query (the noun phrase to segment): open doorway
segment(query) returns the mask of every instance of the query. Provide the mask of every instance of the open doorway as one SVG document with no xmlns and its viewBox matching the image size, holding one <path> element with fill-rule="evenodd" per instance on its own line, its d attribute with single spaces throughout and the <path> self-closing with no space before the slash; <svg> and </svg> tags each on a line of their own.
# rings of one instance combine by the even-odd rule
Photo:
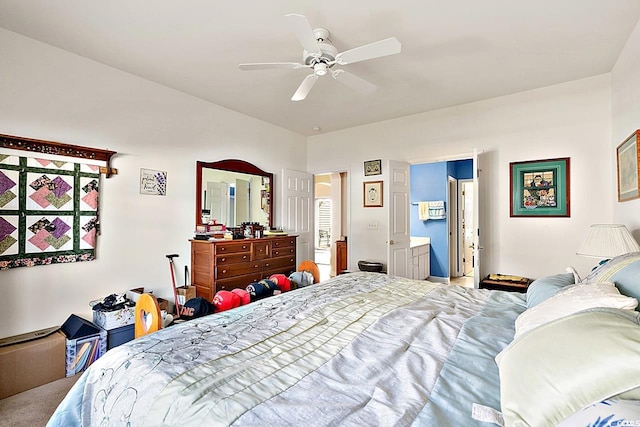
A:
<svg viewBox="0 0 640 427">
<path fill-rule="evenodd" d="M 439 160 L 411 165 L 411 199 L 413 203 L 422 201 L 444 203 L 445 216 L 420 218 L 418 206 L 412 207 L 410 228 L 412 239 L 428 238 L 430 242 L 430 281 L 474 287 L 473 254 L 467 251 L 468 246 L 473 252 L 473 245 L 463 243 L 466 230 L 466 237 L 475 237 L 473 230 L 478 228 L 473 222 L 473 191 L 467 191 L 468 201 L 460 198 L 459 194 L 462 189 L 467 187 L 467 183 L 473 187 L 474 182 L 473 167 L 474 159 L 464 157 L 448 160 Z M 470 261 L 471 269 L 469 278 L 464 276 L 466 260 Z M 465 232 L 461 227 L 465 222 Z"/>
<path fill-rule="evenodd" d="M 344 233 L 345 215 L 343 208 L 343 197 L 345 193 L 346 173 L 340 173 L 314 174 L 314 196 L 315 220 L 314 227 L 315 231 L 314 238 L 314 259 L 319 268 L 321 281 L 325 280 L 336 275 L 336 241 L 345 239 Z"/>
</svg>

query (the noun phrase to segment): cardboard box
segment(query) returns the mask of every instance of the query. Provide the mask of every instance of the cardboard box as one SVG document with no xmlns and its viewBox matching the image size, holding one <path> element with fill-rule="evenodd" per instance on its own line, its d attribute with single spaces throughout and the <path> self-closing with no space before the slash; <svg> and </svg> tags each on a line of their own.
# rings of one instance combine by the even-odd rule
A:
<svg viewBox="0 0 640 427">
<path fill-rule="evenodd" d="M 93 323 L 103 329 L 108 330 L 119 328 L 125 326 L 135 324 L 135 306 L 131 306 L 129 307 L 125 307 L 119 310 L 109 311 L 101 311 L 93 310 Z"/>
<path fill-rule="evenodd" d="M 127 292 L 127 297 L 132 301 L 136 302 L 140 294 L 144 293 L 148 293 L 153 294 L 153 291 L 147 291 L 145 292 L 143 287 L 139 287 L 141 288 L 136 288 L 132 289 Z M 169 301 L 160 297 L 156 297 L 159 305 L 160 309 L 169 312 Z M 173 306 L 173 303 L 170 305 Z"/>
<path fill-rule="evenodd" d="M 144 293 L 144 287 L 138 287 L 140 288 L 135 288 L 128 291 L 127 294 L 127 298 L 128 298 L 134 302 L 137 302 L 138 297 L 143 293 Z"/>
<path fill-rule="evenodd" d="M 3 340 L 3 345 L 0 350 L 0 399 L 16 394 L 65 377 L 65 334 L 57 330 L 51 334 L 32 339 L 28 339 L 27 335 L 38 336 L 39 331 L 8 338 Z M 22 341 L 25 337 L 28 341 Z"/>
<path fill-rule="evenodd" d="M 66 359 L 65 368 L 67 377 L 72 376 L 87 369 L 90 365 L 107 351 L 107 331 L 97 326 L 90 322 L 75 315 L 71 315 L 64 323 L 61 328 L 66 338 Z"/>
<path fill-rule="evenodd" d="M 177 287 L 178 303 L 181 307 L 182 306 L 186 303 L 185 302 L 196 297 L 196 290 L 195 286 L 190 286 L 186 287 Z"/>
</svg>

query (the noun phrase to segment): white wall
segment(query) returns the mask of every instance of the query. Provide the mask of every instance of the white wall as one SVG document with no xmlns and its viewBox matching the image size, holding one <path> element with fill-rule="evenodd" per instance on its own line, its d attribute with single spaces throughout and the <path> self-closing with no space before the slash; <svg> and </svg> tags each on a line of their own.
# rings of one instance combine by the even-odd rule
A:
<svg viewBox="0 0 640 427">
<path fill-rule="evenodd" d="M 118 175 L 101 181 L 101 213 L 102 235 L 98 238 L 97 261 L 13 269 L 0 272 L 0 338 L 62 324 L 71 313 L 91 318 L 88 301 L 139 286 L 153 289 L 158 296 L 172 299 L 170 270 L 166 254 L 177 253 L 178 281 L 183 282 L 185 264 L 190 264 L 189 239 L 193 237 L 195 201 L 195 164 L 197 160 L 210 161 L 232 158 L 247 160 L 262 169 L 276 173 L 274 194 L 279 194 L 279 174 L 282 169 L 299 169 L 306 161 L 304 137 L 226 109 L 4 30 L 0 30 L 0 133 L 114 150 L 113 166 L 119 169 Z M 167 196 L 143 196 L 139 194 L 140 167 L 168 171 Z M 276 212 L 274 224 L 280 224 L 280 212 Z"/>
<path fill-rule="evenodd" d="M 617 203 L 616 162 L 615 155 L 617 146 L 621 143 L 633 132 L 640 128 L 640 23 L 638 23 L 634 31 L 630 37 L 611 74 L 612 84 L 612 134 L 609 157 L 614 178 L 612 183 L 613 199 L 613 214 L 615 222 L 625 224 L 630 229 L 636 240 L 640 241 L 640 199 Z"/>
<path fill-rule="evenodd" d="M 308 142 L 307 164 L 310 171 L 321 171 L 340 164 L 351 171 L 350 203 L 351 225 L 349 234 L 350 268 L 355 270 L 359 259 L 386 260 L 386 209 L 362 208 L 363 161 L 377 158 L 399 160 L 414 163 L 471 154 L 475 148 L 484 151 L 481 177 L 483 184 L 482 230 L 485 249 L 481 265 L 482 275 L 490 273 L 516 274 L 535 278 L 564 271 L 565 266 L 574 265 L 585 274 L 594 261 L 574 255 L 590 223 L 611 220 L 612 174 L 610 163 L 610 82 L 608 74 L 554 86 L 432 112 L 420 114 L 311 137 Z M 509 218 L 509 162 L 552 158 L 571 157 L 571 218 Z M 367 230 L 367 223 L 378 221 L 379 230 Z M 383 180 L 388 178 L 383 162 Z"/>
</svg>

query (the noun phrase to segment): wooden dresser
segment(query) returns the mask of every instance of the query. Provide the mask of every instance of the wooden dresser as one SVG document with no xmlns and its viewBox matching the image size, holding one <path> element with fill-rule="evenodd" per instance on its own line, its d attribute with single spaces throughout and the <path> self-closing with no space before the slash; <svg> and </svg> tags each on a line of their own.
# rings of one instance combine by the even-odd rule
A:
<svg viewBox="0 0 640 427">
<path fill-rule="evenodd" d="M 196 288 L 196 295 L 211 301 L 218 290 L 230 290 L 234 288 L 244 288 L 251 283 L 278 273 L 289 275 L 296 269 L 296 236 L 272 236 L 256 239 L 226 240 L 207 241 L 191 240 L 191 267 L 192 283 Z"/>
</svg>

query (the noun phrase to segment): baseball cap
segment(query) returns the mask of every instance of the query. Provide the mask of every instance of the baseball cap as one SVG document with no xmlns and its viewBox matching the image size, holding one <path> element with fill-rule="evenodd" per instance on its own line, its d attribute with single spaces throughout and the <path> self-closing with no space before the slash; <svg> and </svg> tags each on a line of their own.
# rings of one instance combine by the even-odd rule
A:
<svg viewBox="0 0 640 427">
<path fill-rule="evenodd" d="M 205 299 L 201 297 L 197 297 L 189 300 L 185 303 L 180 312 L 180 316 L 188 319 L 192 319 L 204 316 L 210 314 L 214 312 L 212 305 Z"/>
</svg>

